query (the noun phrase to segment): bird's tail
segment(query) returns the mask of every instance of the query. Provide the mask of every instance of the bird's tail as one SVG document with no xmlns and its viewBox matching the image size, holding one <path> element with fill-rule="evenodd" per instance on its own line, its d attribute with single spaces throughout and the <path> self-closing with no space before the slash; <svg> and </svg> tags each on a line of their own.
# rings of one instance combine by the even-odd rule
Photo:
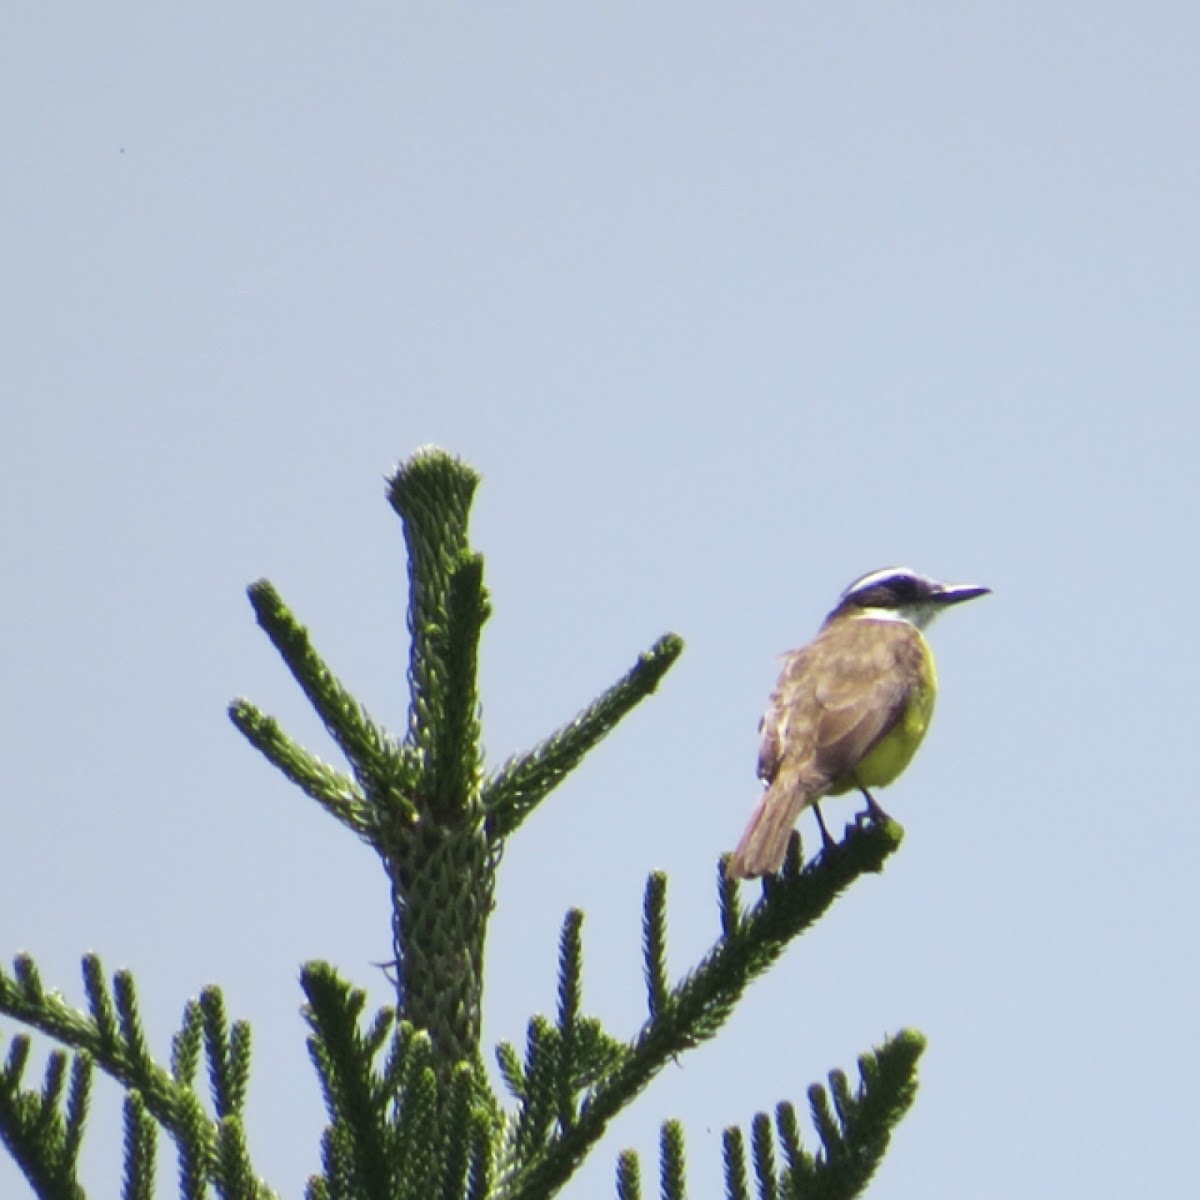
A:
<svg viewBox="0 0 1200 1200">
<path fill-rule="evenodd" d="M 801 773 L 783 769 L 762 794 L 738 845 L 728 861 L 726 872 L 730 878 L 749 878 L 778 873 L 783 864 L 791 831 L 803 809 L 820 797 L 823 789 L 813 781 L 805 779 Z"/>
</svg>

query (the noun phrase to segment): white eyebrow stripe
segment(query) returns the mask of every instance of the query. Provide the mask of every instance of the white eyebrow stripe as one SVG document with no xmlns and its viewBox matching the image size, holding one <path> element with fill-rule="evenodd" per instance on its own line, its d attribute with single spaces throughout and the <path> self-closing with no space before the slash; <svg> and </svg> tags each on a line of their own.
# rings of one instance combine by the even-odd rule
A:
<svg viewBox="0 0 1200 1200">
<path fill-rule="evenodd" d="M 887 581 L 899 578 L 917 578 L 916 572 L 906 567 L 890 567 L 877 570 L 862 577 L 849 585 L 843 595 L 845 597 Z"/>
<path fill-rule="evenodd" d="M 853 620 L 861 620 L 884 621 L 912 625 L 916 623 L 901 611 L 879 608 L 872 608 L 868 607 L 853 611 L 848 616 Z"/>
</svg>

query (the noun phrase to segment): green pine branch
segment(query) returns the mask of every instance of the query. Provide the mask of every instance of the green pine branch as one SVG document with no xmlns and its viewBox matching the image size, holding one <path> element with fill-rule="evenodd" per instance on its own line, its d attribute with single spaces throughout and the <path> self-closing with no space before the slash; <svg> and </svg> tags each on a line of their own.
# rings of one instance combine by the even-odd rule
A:
<svg viewBox="0 0 1200 1200">
<path fill-rule="evenodd" d="M 684 1132 L 682 1124 L 676 1120 L 668 1120 L 662 1124 L 660 1134 L 660 1194 L 663 1200 L 686 1200 L 686 1180 Z"/>
<path fill-rule="evenodd" d="M 387 733 L 344 689 L 313 647 L 311 637 L 268 582 L 260 581 L 249 590 L 257 617 L 352 767 L 354 779 L 342 775 L 287 737 L 273 720 L 243 699 L 230 707 L 232 721 L 267 759 L 340 821 L 371 843 L 380 855 L 393 886 L 393 960 L 398 969 L 397 999 L 401 1016 L 433 1037 L 436 1072 L 444 1085 L 458 1062 L 474 1060 L 479 1068 L 483 948 L 497 865 L 505 840 L 596 743 L 657 686 L 683 648 L 678 637 L 664 636 L 613 686 L 571 722 L 529 753 L 514 757 L 488 779 L 483 775 L 477 670 L 479 637 L 490 610 L 481 558 L 470 546 L 467 523 L 479 475 L 454 457 L 432 447 L 416 454 L 389 479 L 388 498 L 401 519 L 409 557 L 410 701 L 406 736 L 401 740 Z"/>
<path fill-rule="evenodd" d="M 229 707 L 230 718 L 251 744 L 257 749 L 293 783 L 361 838 L 373 843 L 378 836 L 374 810 L 367 804 L 363 790 L 356 782 L 320 760 L 284 734 L 275 719 L 265 715 L 247 701 L 237 699 Z M 402 793 L 397 804 L 403 805 Z"/>
<path fill-rule="evenodd" d="M 366 1200 L 418 1200 L 488 1196 L 493 1152 L 500 1120 L 469 1063 L 460 1063 L 452 1073 L 447 1097 L 440 1097 L 432 1038 L 399 1018 L 393 1009 L 382 1009 L 364 1030 L 365 993 L 348 985 L 327 964 L 311 963 L 304 968 L 301 982 L 308 1000 L 304 1015 L 310 1027 L 309 1050 L 322 1085 L 330 1122 L 324 1138 L 323 1173 L 309 1180 L 309 1197 L 351 1197 Z"/>
<path fill-rule="evenodd" d="M 904 832 L 894 821 L 851 826 L 844 840 L 801 867 L 799 835 L 793 835 L 783 874 L 765 882 L 760 899 L 745 913 L 738 908 L 736 885 L 726 877 L 723 861 L 717 877 L 721 933 L 705 957 L 673 987 L 666 982 L 666 877 L 657 872 L 647 880 L 643 922 L 643 963 L 647 986 L 648 1019 L 633 1039 L 624 1043 L 605 1035 L 607 1054 L 597 1072 L 596 1062 L 581 1064 L 569 1053 L 570 1041 L 545 1017 L 532 1020 L 525 1063 L 520 1064 L 510 1045 L 497 1053 L 502 1075 L 520 1102 L 517 1133 L 511 1157 L 517 1165 L 509 1172 L 505 1200 L 538 1200 L 559 1190 L 617 1114 L 626 1107 L 666 1065 L 717 1033 L 748 986 L 775 962 L 791 942 L 819 919 L 846 888 L 862 875 L 881 871 L 886 858 L 898 848 Z M 576 945 L 581 914 L 568 914 L 560 960 L 560 1013 L 567 995 L 571 1012 L 579 1012 L 578 977 L 581 955 Z M 562 1095 L 563 1079 L 572 1080 L 572 1095 Z M 572 1119 L 554 1121 L 555 1106 Z"/>
<path fill-rule="evenodd" d="M 666 877 L 656 872 L 646 881 L 641 948 L 648 1014 L 633 1036 L 617 1036 L 584 1009 L 582 911 L 568 911 L 560 937 L 555 1016 L 532 1016 L 521 1049 L 504 1042 L 495 1049 L 500 1078 L 513 1099 L 506 1109 L 490 1088 L 481 1053 L 484 946 L 498 867 L 506 841 L 604 736 L 656 689 L 683 649 L 675 634 L 660 638 L 622 677 L 552 736 L 486 774 L 477 675 L 480 638 L 490 610 L 481 557 L 470 545 L 467 523 L 479 476 L 458 459 L 430 447 L 400 466 L 389 480 L 388 499 L 401 519 L 409 557 L 410 698 L 403 737 L 392 735 L 351 696 L 318 653 L 309 633 L 266 580 L 249 588 L 255 615 L 350 766 L 344 774 L 292 740 L 272 718 L 244 699 L 230 705 L 233 723 L 266 759 L 379 855 L 392 885 L 394 1006 L 368 1017 L 365 996 L 324 963 L 303 968 L 308 1047 L 329 1115 L 308 1200 L 544 1200 L 560 1191 L 617 1114 L 635 1100 L 665 1065 L 719 1032 L 746 988 L 859 877 L 881 870 L 903 833 L 888 820 L 859 823 L 807 865 L 794 835 L 782 874 L 767 881 L 748 908 L 722 865 L 717 876 L 717 936 L 707 954 L 677 979 L 669 968 Z M 144 1033 L 132 976 L 120 971 L 109 981 L 95 955 L 84 958 L 85 1011 L 77 1011 L 44 987 L 31 958 L 20 956 L 11 974 L 0 971 L 0 1011 L 58 1042 L 39 1089 L 23 1084 L 29 1039 L 15 1038 L 0 1074 L 0 1135 L 39 1196 L 80 1197 L 76 1168 L 93 1069 L 112 1077 L 125 1092 L 125 1197 L 147 1200 L 155 1193 L 157 1131 L 165 1130 L 177 1150 L 181 1196 L 266 1200 L 272 1194 L 253 1172 L 243 1119 L 250 1066 L 250 1030 L 228 1019 L 220 991 L 210 987 L 186 1005 L 165 1068 L 156 1062 Z M 837 1073 L 809 1094 L 819 1150 L 805 1150 L 791 1106 L 753 1118 L 749 1148 L 740 1130 L 725 1133 L 725 1178 L 729 1197 L 751 1200 L 751 1167 L 759 1200 L 828 1200 L 860 1194 L 885 1151 L 892 1129 L 912 1101 L 920 1037 L 905 1033 L 860 1060 L 857 1092 Z M 684 1200 L 686 1179 L 683 1127 L 669 1120 L 661 1128 L 659 1193 L 668 1200 Z M 626 1151 L 618 1161 L 617 1196 L 637 1200 L 643 1191 L 637 1156 Z"/>
<path fill-rule="evenodd" d="M 83 1200 L 85 1193 L 77 1178 L 78 1159 L 91 1091 L 92 1063 L 87 1053 L 69 1055 L 59 1050 L 50 1054 L 40 1090 L 21 1086 L 30 1050 L 30 1040 L 24 1036 L 13 1038 L 6 1061 L 0 1069 L 0 1137 L 38 1196 L 47 1200 Z"/>
<path fill-rule="evenodd" d="M 124 1177 L 123 1200 L 154 1200 L 156 1183 L 157 1136 L 158 1127 L 148 1112 L 139 1091 L 131 1090 L 126 1093 L 124 1108 Z"/>
<path fill-rule="evenodd" d="M 881 1163 L 895 1128 L 915 1100 L 917 1064 L 926 1044 L 919 1033 L 904 1030 L 858 1060 L 860 1083 L 853 1093 L 844 1072 L 830 1071 L 828 1088 L 813 1084 L 808 1093 L 812 1120 L 822 1147 L 814 1152 L 804 1149 L 797 1112 L 789 1101 L 776 1107 L 774 1124 L 765 1112 L 753 1118 L 751 1143 L 758 1200 L 852 1200 L 862 1194 Z M 750 1200 L 744 1134 L 733 1126 L 724 1135 L 725 1184 L 728 1200 Z"/>
<path fill-rule="evenodd" d="M 428 814 L 436 818 L 455 817 L 474 800 L 482 765 L 476 672 L 479 636 L 491 608 L 483 585 L 481 557 L 470 549 L 468 530 L 471 503 L 480 480 L 478 474 L 460 460 L 432 447 L 417 453 L 390 477 L 388 497 L 402 521 L 409 559 L 410 703 L 407 742 L 421 759 L 420 791 Z"/>
<path fill-rule="evenodd" d="M 258 580 L 247 591 L 257 619 L 354 771 L 358 788 L 286 739 L 272 721 L 243 699 L 230 706 L 231 719 L 261 752 L 290 778 L 358 832 L 370 834 L 388 813 L 396 812 L 403 820 L 414 821 L 418 815 L 412 801 L 419 777 L 416 763 L 344 688 L 315 649 L 307 629 L 294 616 L 267 580 Z M 361 792 L 371 798 L 370 808 L 362 803 Z"/>
<path fill-rule="evenodd" d="M 228 1200 L 268 1200 L 274 1193 L 253 1175 L 241 1128 L 250 1053 L 249 1030 L 243 1021 L 227 1025 L 220 989 L 208 988 L 186 1007 L 182 1025 L 173 1042 L 172 1071 L 156 1064 L 147 1045 L 132 975 L 119 970 L 109 984 L 97 955 L 86 955 L 82 963 L 87 1012 L 71 1008 L 57 992 L 47 991 L 31 958 L 18 955 L 11 974 L 0 970 L 0 1012 L 44 1033 L 75 1052 L 73 1072 L 98 1068 L 136 1098 L 134 1112 L 127 1111 L 125 1190 L 136 1192 L 153 1172 L 153 1152 L 146 1135 L 145 1114 L 173 1138 L 180 1158 L 183 1196 L 200 1198 L 211 1187 Z M 88 1092 L 72 1087 L 63 1116 L 56 1116 L 59 1092 L 44 1089 L 38 1122 L 30 1125 L 31 1094 L 20 1090 L 22 1054 L 14 1049 L 2 1087 L 9 1101 L 0 1106 L 0 1138 L 22 1149 L 16 1155 L 31 1182 L 39 1171 L 67 1180 L 83 1129 Z M 202 1056 L 208 1067 L 216 1116 L 208 1116 L 193 1081 Z M 68 1194 L 45 1190 L 35 1184 L 38 1196 Z"/>
<path fill-rule="evenodd" d="M 483 802 L 494 838 L 508 837 L 534 808 L 580 764 L 587 753 L 606 736 L 638 704 L 656 691 L 660 681 L 684 650 L 682 638 L 669 634 L 660 639 L 642 655 L 627 673 L 563 727 L 527 753 L 509 759 L 484 785 Z"/>
<path fill-rule="evenodd" d="M 829 1200 L 852 1200 L 861 1195 L 883 1159 L 894 1129 L 915 1099 L 917 1062 L 924 1048 L 924 1038 L 912 1031 L 904 1031 L 859 1059 L 860 1085 L 853 1094 L 843 1071 L 830 1072 L 828 1089 L 816 1084 L 809 1088 L 810 1110 L 822 1148 L 814 1152 L 804 1149 L 796 1108 L 786 1100 L 777 1106 L 773 1125 L 769 1114 L 758 1112 L 752 1120 L 750 1141 L 755 1187 L 751 1190 L 745 1133 L 734 1125 L 723 1134 L 723 1164 L 726 1200 Z M 660 1138 L 660 1194 L 664 1200 L 684 1200 L 687 1194 L 683 1128 L 675 1121 L 663 1122 Z M 618 1157 L 617 1200 L 636 1200 L 640 1195 L 640 1162 L 636 1151 L 624 1150 Z"/>
</svg>

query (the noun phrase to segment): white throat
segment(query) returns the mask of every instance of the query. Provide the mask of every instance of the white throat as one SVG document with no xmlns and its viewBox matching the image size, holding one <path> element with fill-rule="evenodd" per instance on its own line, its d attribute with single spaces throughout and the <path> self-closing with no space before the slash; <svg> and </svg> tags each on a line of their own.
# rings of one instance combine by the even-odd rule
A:
<svg viewBox="0 0 1200 1200">
<path fill-rule="evenodd" d="M 933 619 L 940 611 L 940 606 L 935 603 L 918 603 L 894 609 L 868 607 L 858 610 L 852 619 L 860 619 L 897 622 L 911 625 L 920 630 L 926 629 Z"/>
</svg>

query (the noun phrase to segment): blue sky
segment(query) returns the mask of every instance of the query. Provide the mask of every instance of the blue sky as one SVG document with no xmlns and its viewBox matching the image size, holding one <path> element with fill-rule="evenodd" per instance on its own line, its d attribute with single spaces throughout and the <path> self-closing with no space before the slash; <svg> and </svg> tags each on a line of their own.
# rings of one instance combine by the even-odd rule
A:
<svg viewBox="0 0 1200 1200">
<path fill-rule="evenodd" d="M 485 739 L 494 764 L 567 719 L 668 628 L 689 644 L 664 686 L 525 827 L 505 853 L 490 946 L 487 1040 L 521 1039 L 528 1014 L 553 1008 L 555 943 L 565 908 L 585 909 L 585 1007 L 624 1033 L 644 1016 L 638 926 L 645 874 L 669 872 L 672 969 L 682 973 L 717 934 L 713 864 L 736 841 L 755 797 L 755 727 L 784 649 L 805 642 L 848 580 L 889 562 L 990 585 L 995 593 L 934 627 L 943 692 L 927 747 L 882 801 L 907 832 L 884 876 L 862 883 L 753 990 L 720 1039 L 682 1060 L 619 1122 L 568 1195 L 607 1197 L 619 1148 L 652 1149 L 664 1115 L 686 1121 L 693 1196 L 718 1195 L 720 1129 L 805 1088 L 904 1025 L 929 1036 L 920 1092 L 870 1196 L 1181 1194 L 1193 1176 L 1198 812 L 1183 750 L 1195 740 L 1194 515 L 1197 511 L 1200 13 L 1188 4 L 826 5 L 235 5 L 132 4 L 72 14 L 10 5 L 0 41 L 4 149 L 0 481 L 2 715 L 8 796 L 0 817 L 0 953 L 34 951 L 48 981 L 78 1002 L 80 953 L 134 969 L 160 1053 L 187 998 L 212 981 L 256 1030 L 250 1142 L 272 1185 L 293 1196 L 314 1166 L 322 1106 L 302 1046 L 297 964 L 325 957 L 386 1003 L 387 891 L 378 863 L 257 758 L 226 721 L 228 699 L 246 694 L 318 752 L 334 753 L 253 620 L 242 588 L 262 575 L 275 583 L 349 687 L 395 729 L 405 714 L 404 558 L 383 475 L 429 441 L 464 456 L 485 475 L 472 526 L 495 600 L 482 655 Z M 116 1189 L 116 1095 L 99 1093 L 87 1169 L 97 1195 Z"/>
</svg>

